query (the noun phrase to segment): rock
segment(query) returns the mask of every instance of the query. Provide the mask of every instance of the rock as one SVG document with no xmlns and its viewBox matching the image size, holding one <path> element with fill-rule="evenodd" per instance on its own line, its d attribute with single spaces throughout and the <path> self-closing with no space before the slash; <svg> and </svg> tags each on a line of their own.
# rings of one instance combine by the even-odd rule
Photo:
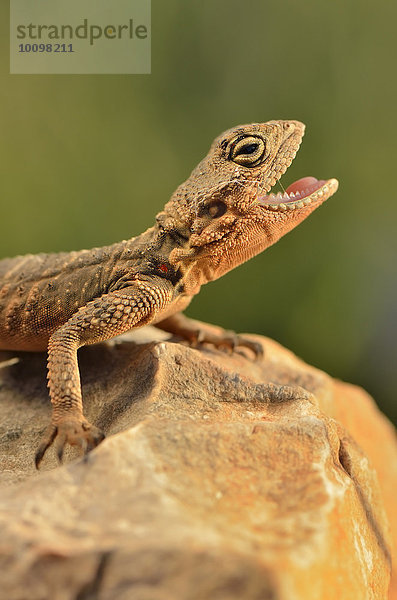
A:
<svg viewBox="0 0 397 600">
<path fill-rule="evenodd" d="M 109 437 L 89 456 L 57 468 L 50 451 L 39 474 L 34 471 L 33 455 L 49 417 L 44 355 L 7 356 L 0 366 L 0 399 L 2 419 L 0 433 L 2 477 L 0 492 L 0 599 L 15 600 L 109 600 L 311 600 L 386 599 L 389 582 L 392 546 L 389 522 L 396 536 L 396 509 L 397 453 L 393 429 L 364 390 L 337 381 L 305 363 L 270 339 L 252 336 L 265 347 L 264 359 L 255 363 L 247 353 L 228 355 L 207 346 L 198 350 L 170 341 L 158 330 L 147 328 L 110 343 L 82 349 L 79 355 L 85 410 L 88 419 L 106 431 Z"/>
</svg>

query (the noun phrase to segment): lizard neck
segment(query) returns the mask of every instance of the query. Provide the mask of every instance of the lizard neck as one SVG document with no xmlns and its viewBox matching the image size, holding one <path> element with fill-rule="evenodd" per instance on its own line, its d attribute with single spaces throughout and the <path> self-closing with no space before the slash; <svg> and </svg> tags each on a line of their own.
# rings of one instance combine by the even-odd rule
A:
<svg viewBox="0 0 397 600">
<path fill-rule="evenodd" d="M 114 245 L 111 255 L 117 256 L 117 261 L 108 261 L 106 279 L 111 282 L 111 289 L 119 289 L 130 284 L 131 280 L 149 277 L 159 277 L 167 280 L 174 286 L 175 296 L 191 296 L 198 292 L 201 286 L 192 285 L 191 272 L 191 265 L 179 260 L 172 260 L 176 252 L 189 253 L 189 238 L 185 227 L 173 227 L 166 230 L 157 223 L 155 225 L 136 237 L 124 241 Z"/>
</svg>

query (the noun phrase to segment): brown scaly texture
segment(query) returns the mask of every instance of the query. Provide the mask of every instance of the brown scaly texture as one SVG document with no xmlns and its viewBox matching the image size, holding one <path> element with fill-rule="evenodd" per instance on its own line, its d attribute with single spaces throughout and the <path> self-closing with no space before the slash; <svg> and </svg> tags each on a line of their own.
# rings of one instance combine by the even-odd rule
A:
<svg viewBox="0 0 397 600">
<path fill-rule="evenodd" d="M 29 255 L 0 261 L 0 349 L 39 351 L 48 348 L 48 379 L 53 412 L 52 420 L 36 456 L 37 466 L 56 437 L 59 458 L 67 442 L 88 452 L 103 439 L 103 434 L 84 419 L 77 356 L 78 347 L 108 339 L 131 329 L 151 323 L 196 343 L 204 341 L 226 346 L 245 345 L 260 354 L 260 347 L 230 332 L 218 337 L 203 329 L 198 330 L 181 313 L 204 283 L 215 279 L 267 248 L 302 221 L 337 189 L 337 180 L 318 181 L 299 193 L 277 197 L 268 193 L 291 163 L 299 147 L 305 126 L 297 121 L 271 121 L 266 123 L 245 125 L 228 130 L 215 139 L 208 154 L 175 192 L 156 219 L 156 224 L 138 237 L 106 247 L 68 253 Z M 294 192 L 300 187 L 296 181 Z"/>
</svg>

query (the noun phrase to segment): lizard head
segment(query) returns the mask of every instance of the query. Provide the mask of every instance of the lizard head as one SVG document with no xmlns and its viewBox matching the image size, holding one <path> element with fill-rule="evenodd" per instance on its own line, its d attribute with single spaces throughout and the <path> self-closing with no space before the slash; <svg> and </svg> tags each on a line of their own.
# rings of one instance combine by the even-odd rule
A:
<svg viewBox="0 0 397 600">
<path fill-rule="evenodd" d="M 291 164 L 298 150 L 304 134 L 304 125 L 298 121 L 278 120 L 235 127 L 223 133 L 215 139 L 208 154 L 193 171 L 188 179 L 178 188 L 157 218 L 160 228 L 179 239 L 179 246 L 170 253 L 170 262 L 182 267 L 184 271 L 195 271 L 193 278 L 200 284 L 218 277 L 267 248 L 302 221 L 337 190 L 338 184 L 337 179 L 319 180 L 313 177 L 305 177 L 289 185 L 285 192 L 274 193 L 272 189 Z"/>
</svg>

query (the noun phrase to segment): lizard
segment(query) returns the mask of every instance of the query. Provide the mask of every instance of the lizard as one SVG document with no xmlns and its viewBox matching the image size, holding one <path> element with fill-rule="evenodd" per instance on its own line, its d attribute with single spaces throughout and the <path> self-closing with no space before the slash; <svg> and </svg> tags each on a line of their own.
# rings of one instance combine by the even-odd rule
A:
<svg viewBox="0 0 397 600">
<path fill-rule="evenodd" d="M 295 120 L 274 120 L 238 126 L 221 133 L 213 142 L 207 155 L 192 172 L 188 179 L 178 187 L 155 220 L 155 224 L 139 236 L 104 247 L 71 252 L 33 254 L 0 260 L 0 350 L 48 351 L 48 383 L 53 415 L 35 455 L 35 463 L 38 468 L 48 448 L 54 444 L 61 463 L 66 445 L 78 446 L 86 454 L 104 440 L 104 434 L 84 417 L 77 352 L 80 347 L 104 341 L 130 330 L 150 323 L 187 340 L 194 345 L 207 341 L 218 347 L 248 346 L 258 355 L 260 351 L 259 345 L 242 336 L 226 331 L 218 335 L 197 325 L 182 313 L 203 284 L 215 280 L 273 244 L 300 223 L 338 189 L 337 179 L 319 180 L 313 177 L 305 177 L 292 183 L 284 193 L 271 191 L 293 161 L 301 143 L 305 128 L 304 124 Z"/>
</svg>

